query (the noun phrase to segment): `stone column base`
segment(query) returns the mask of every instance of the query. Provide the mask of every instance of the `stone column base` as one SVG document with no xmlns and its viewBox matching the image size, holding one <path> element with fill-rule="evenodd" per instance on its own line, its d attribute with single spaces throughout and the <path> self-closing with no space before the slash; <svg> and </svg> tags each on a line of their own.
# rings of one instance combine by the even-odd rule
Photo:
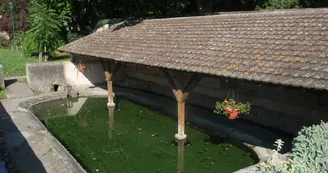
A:
<svg viewBox="0 0 328 173">
<path fill-rule="evenodd" d="M 179 134 L 175 134 L 175 138 L 179 140 L 183 140 L 187 138 L 187 135 L 185 134 L 181 134 L 177 133 Z"/>
<path fill-rule="evenodd" d="M 112 103 L 108 102 L 107 105 L 108 108 L 115 108 L 115 103 Z"/>
</svg>

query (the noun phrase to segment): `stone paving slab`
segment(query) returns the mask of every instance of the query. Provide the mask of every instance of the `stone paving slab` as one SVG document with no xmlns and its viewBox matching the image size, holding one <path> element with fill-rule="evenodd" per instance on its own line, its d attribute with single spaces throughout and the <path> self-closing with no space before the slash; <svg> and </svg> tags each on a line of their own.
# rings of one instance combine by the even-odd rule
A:
<svg viewBox="0 0 328 173">
<path fill-rule="evenodd" d="M 34 95 L 33 91 L 32 91 L 28 85 L 29 84 L 24 83 L 20 83 L 16 82 L 6 87 L 5 89 L 7 93 L 7 98 L 16 98 L 29 97 Z"/>
</svg>

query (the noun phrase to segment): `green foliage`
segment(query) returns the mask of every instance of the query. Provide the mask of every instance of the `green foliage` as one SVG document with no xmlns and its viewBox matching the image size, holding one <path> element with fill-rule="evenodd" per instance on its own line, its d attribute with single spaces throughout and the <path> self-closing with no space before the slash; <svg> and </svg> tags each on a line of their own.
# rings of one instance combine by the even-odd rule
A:
<svg viewBox="0 0 328 173">
<path fill-rule="evenodd" d="M 12 39 L 12 26 L 11 11 L 9 7 L 9 2 L 14 2 L 14 13 L 15 21 L 14 19 L 15 27 L 15 31 L 23 31 L 29 28 L 26 18 L 28 17 L 28 1 L 30 0 L 0 0 L 0 13 L 2 17 L 1 16 L 0 23 L 0 31 L 6 31 L 10 36 Z"/>
<path fill-rule="evenodd" d="M 26 72 L 26 67 L 25 69 L 26 63 L 33 63 L 38 61 L 34 58 L 25 58 L 20 51 L 15 51 L 8 49 L 0 49 L 0 61 L 3 67 L 3 71 L 5 72 L 5 76 L 9 77 L 14 76 L 24 76 Z"/>
<path fill-rule="evenodd" d="M 68 31 L 67 38 L 68 42 L 72 42 L 81 38 L 85 36 L 86 35 L 82 34 L 76 32 L 70 31 L 69 33 Z"/>
<path fill-rule="evenodd" d="M 291 153 L 291 160 L 280 161 L 274 158 L 267 162 L 262 164 L 259 169 L 260 172 L 267 173 L 300 173 L 307 173 L 328 172 L 328 123 L 321 122 L 321 124 L 303 128 L 298 134 L 298 135 L 293 141 L 293 147 Z"/>
<path fill-rule="evenodd" d="M 39 61 L 35 58 L 31 58 L 30 56 L 24 57 L 20 51 L 13 51 L 9 49 L 0 49 L 0 61 L 3 66 L 3 71 L 5 72 L 5 76 L 9 77 L 16 76 L 24 76 L 26 72 L 26 63 L 35 63 Z M 60 53 L 56 51 L 56 52 L 55 56 L 51 56 L 48 61 L 66 61 L 70 58 L 69 54 L 65 53 Z"/>
<path fill-rule="evenodd" d="M 299 8 L 301 7 L 300 4 L 299 0 L 268 0 L 265 4 L 266 9 L 271 9 L 269 10 L 278 9 L 284 9 Z"/>
<path fill-rule="evenodd" d="M 0 37 L 0 48 L 9 48 L 10 46 L 10 41 L 2 37 Z"/>
<path fill-rule="evenodd" d="M 321 122 L 321 125 L 314 125 L 310 127 L 302 129 L 298 134 L 298 136 L 293 140 L 292 156 L 294 164 L 291 164 L 291 171 L 296 172 L 328 172 L 328 123 Z"/>
<path fill-rule="evenodd" d="M 30 22 L 32 26 L 32 28 L 26 33 L 31 34 L 32 39 L 35 41 L 39 48 L 39 51 L 42 51 L 44 47 L 46 47 L 51 50 L 54 50 L 58 44 L 58 37 L 61 25 L 62 24 L 58 21 L 59 17 L 55 12 L 53 9 L 49 9 L 42 5 L 38 3 L 34 4 L 38 10 L 36 13 L 30 15 Z"/>
<path fill-rule="evenodd" d="M 4 99 L 8 96 L 5 95 L 7 95 L 5 90 L 2 88 L 0 88 L 0 99 Z"/>
<path fill-rule="evenodd" d="M 52 9 L 47 8 L 45 4 L 40 4 L 34 1 L 32 1 L 30 10 L 31 14 L 28 20 L 31 25 L 31 29 L 26 32 L 22 48 L 25 56 L 29 56 L 31 52 L 40 52 L 46 50 L 51 52 L 58 48 L 61 40 L 60 36 L 60 32 L 62 25 L 60 18 L 56 12 Z"/>
<path fill-rule="evenodd" d="M 39 47 L 38 46 L 34 40 L 32 34 L 30 33 L 24 33 L 23 35 L 23 39 L 21 49 L 24 57 L 29 58 L 27 57 L 31 57 L 32 52 L 37 52 L 39 51 Z"/>
<path fill-rule="evenodd" d="M 23 44 L 24 32 L 20 31 L 21 32 L 16 32 L 15 35 L 15 42 L 16 40 L 15 44 L 20 48 L 22 45 Z"/>
<path fill-rule="evenodd" d="M 69 17 L 67 17 L 71 15 L 71 5 L 70 1 L 64 0 L 59 0 L 55 1 L 51 1 L 52 3 L 52 7 L 50 7 L 50 9 L 54 9 L 58 15 L 58 18 L 62 26 L 67 27 L 68 25 Z"/>
<path fill-rule="evenodd" d="M 238 109 L 239 113 L 248 114 L 249 114 L 250 110 L 250 105 L 252 105 L 248 102 L 244 103 L 236 103 L 236 101 L 232 99 L 226 99 L 222 102 L 216 102 L 216 104 L 215 108 L 214 113 L 219 114 L 226 115 L 226 116 L 233 110 Z"/>
</svg>

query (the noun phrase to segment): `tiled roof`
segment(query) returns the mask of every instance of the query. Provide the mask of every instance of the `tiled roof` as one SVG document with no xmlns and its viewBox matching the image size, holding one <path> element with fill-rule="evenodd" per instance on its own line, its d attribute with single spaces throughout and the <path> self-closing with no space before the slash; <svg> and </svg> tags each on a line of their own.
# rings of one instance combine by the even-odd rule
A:
<svg viewBox="0 0 328 173">
<path fill-rule="evenodd" d="M 269 11 L 245 13 L 227 13 L 218 15 L 161 19 L 144 20 L 126 27 L 112 28 L 95 33 L 61 47 L 60 50 L 76 54 L 86 55 L 140 64 L 214 75 L 242 79 L 311 88 L 328 90 L 328 8 L 326 9 L 312 9 Z"/>
</svg>

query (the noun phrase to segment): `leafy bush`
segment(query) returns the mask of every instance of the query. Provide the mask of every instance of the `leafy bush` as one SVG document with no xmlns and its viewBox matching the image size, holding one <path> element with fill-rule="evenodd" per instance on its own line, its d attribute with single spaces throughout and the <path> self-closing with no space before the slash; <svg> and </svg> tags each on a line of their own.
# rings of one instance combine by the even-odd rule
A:
<svg viewBox="0 0 328 173">
<path fill-rule="evenodd" d="M 67 38 L 68 42 L 72 42 L 81 38 L 85 36 L 85 35 L 70 31 L 69 33 L 68 31 Z"/>
<path fill-rule="evenodd" d="M 31 35 L 31 34 L 28 33 L 24 33 L 22 44 L 21 48 L 23 53 L 24 57 L 31 57 L 31 53 L 34 52 L 38 52 L 39 48 L 38 46 L 33 39 Z"/>
<path fill-rule="evenodd" d="M 36 1 L 32 1 L 30 11 L 31 13 L 28 19 L 30 24 L 31 24 L 31 29 L 29 29 L 26 33 L 28 37 L 28 42 L 33 41 L 33 46 L 31 46 L 31 47 L 27 45 L 23 46 L 27 49 L 30 48 L 35 48 L 35 44 L 39 52 L 47 51 L 51 52 L 55 50 L 59 47 L 60 34 L 60 27 L 62 27 L 62 23 L 60 23 L 60 18 L 58 14 L 53 9 L 49 9 L 45 4 L 40 4 Z M 29 52 L 33 50 L 31 49 L 30 50 L 26 50 L 26 52 Z M 43 59 L 39 59 L 40 63 Z"/>
<path fill-rule="evenodd" d="M 269 0 L 265 3 L 266 9 L 287 9 L 296 8 L 300 8 L 300 5 L 299 0 Z"/>
<path fill-rule="evenodd" d="M 6 48 L 10 47 L 10 41 L 2 37 L 0 37 L 0 48 Z"/>
<path fill-rule="evenodd" d="M 293 147 L 291 153 L 291 160 L 284 161 L 280 161 L 276 159 L 272 159 L 269 161 L 261 165 L 259 169 L 260 172 L 271 173 L 269 172 L 280 173 L 315 173 L 328 172 L 328 123 L 321 122 L 321 124 L 303 128 L 298 134 L 298 135 L 293 141 Z"/>
<path fill-rule="evenodd" d="M 0 87 L 0 99 L 4 99 L 8 96 L 6 96 L 6 91 Z"/>
<path fill-rule="evenodd" d="M 292 155 L 294 164 L 291 164 L 291 170 L 295 172 L 328 172 L 328 123 L 321 122 L 321 125 L 314 125 L 308 128 L 304 128 L 299 132 L 297 137 L 295 138 L 293 142 Z"/>
<path fill-rule="evenodd" d="M 2 16 L 2 18 L 0 20 L 0 31 L 5 31 L 9 33 L 12 39 L 12 25 L 11 12 L 9 8 L 9 2 L 13 1 L 15 5 L 15 30 L 18 31 L 22 31 L 28 29 L 29 25 L 26 19 L 28 15 L 28 6 L 29 0 L 1 0 L 0 3 L 0 13 Z"/>
</svg>

